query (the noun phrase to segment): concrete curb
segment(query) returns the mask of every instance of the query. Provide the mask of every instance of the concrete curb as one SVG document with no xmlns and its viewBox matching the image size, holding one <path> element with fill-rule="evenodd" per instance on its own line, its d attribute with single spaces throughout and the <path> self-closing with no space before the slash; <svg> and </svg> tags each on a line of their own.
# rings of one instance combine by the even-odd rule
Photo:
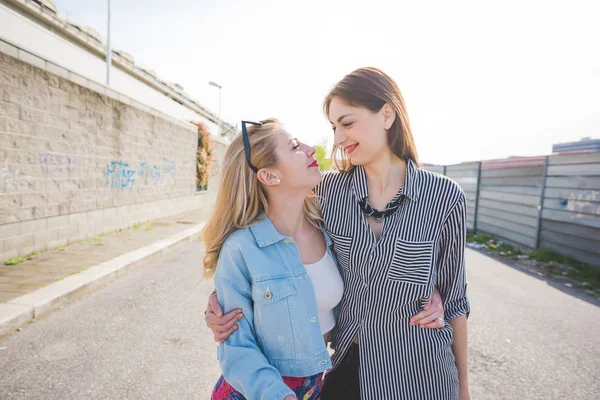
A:
<svg viewBox="0 0 600 400">
<path fill-rule="evenodd" d="M 0 339 L 12 333 L 17 329 L 46 314 L 59 308 L 64 305 L 96 290 L 108 283 L 124 275 L 135 267 L 168 253 L 176 246 L 191 241 L 193 236 L 200 233 L 205 223 L 201 223 L 167 238 L 86 269 L 78 274 L 72 275 L 32 292 L 14 299 L 6 303 L 0 303 Z"/>
</svg>

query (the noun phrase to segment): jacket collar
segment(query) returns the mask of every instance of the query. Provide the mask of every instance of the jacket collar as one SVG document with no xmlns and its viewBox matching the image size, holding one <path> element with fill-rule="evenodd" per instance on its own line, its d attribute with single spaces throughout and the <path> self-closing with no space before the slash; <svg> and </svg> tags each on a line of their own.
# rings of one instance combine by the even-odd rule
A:
<svg viewBox="0 0 600 400">
<path fill-rule="evenodd" d="M 275 227 L 268 217 L 264 213 L 249 227 L 254 236 L 259 247 L 262 248 L 276 243 L 280 241 L 292 241 L 290 237 L 282 235 Z M 323 223 L 319 222 L 319 228 L 323 233 L 325 238 L 327 247 L 331 247 L 332 242 L 324 227 Z"/>
</svg>

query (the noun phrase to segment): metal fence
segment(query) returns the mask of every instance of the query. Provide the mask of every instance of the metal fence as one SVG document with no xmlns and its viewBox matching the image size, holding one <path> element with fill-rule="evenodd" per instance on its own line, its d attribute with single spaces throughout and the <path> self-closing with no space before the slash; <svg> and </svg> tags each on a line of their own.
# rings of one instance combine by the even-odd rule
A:
<svg viewBox="0 0 600 400">
<path fill-rule="evenodd" d="M 428 170 L 446 175 L 460 184 L 466 194 L 468 203 L 468 230 L 479 233 L 488 233 L 526 248 L 549 248 L 591 264 L 600 266 L 600 152 L 571 154 L 468 163 L 448 166 L 423 166 Z"/>
<path fill-rule="evenodd" d="M 458 182 L 465 192 L 467 200 L 467 228 L 474 231 L 476 228 L 477 192 L 479 179 L 480 163 L 465 163 L 463 164 L 448 166 L 445 169 L 445 175 Z"/>
</svg>

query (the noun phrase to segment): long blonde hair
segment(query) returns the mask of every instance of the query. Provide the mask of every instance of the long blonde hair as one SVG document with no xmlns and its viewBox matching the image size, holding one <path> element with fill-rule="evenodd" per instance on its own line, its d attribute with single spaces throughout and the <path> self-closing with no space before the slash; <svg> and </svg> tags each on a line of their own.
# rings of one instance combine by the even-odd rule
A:
<svg viewBox="0 0 600 400">
<path fill-rule="evenodd" d="M 268 213 L 268 200 L 267 195 L 262 185 L 258 180 L 256 174 L 251 170 L 246 161 L 242 136 L 238 134 L 232 141 L 225 154 L 221 170 L 221 181 L 212 216 L 202 231 L 202 239 L 206 248 L 203 261 L 205 278 L 209 278 L 214 275 L 222 246 L 229 235 L 236 230 L 251 225 L 263 213 Z M 276 153 L 276 143 L 274 136 L 282 127 L 281 122 L 273 118 L 261 121 L 262 125 L 252 125 L 248 127 L 248 134 L 251 150 L 251 162 L 258 169 L 276 167 L 278 161 Z M 318 203 L 312 190 L 305 199 L 303 212 L 308 221 L 316 227 L 322 220 Z"/>
</svg>

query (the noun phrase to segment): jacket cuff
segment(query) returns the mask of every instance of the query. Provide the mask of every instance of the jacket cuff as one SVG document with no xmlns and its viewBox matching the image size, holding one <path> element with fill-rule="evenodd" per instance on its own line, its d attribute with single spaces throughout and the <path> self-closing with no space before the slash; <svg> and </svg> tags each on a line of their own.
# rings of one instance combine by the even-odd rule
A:
<svg viewBox="0 0 600 400">
<path fill-rule="evenodd" d="M 295 392 L 290 389 L 282 380 L 275 382 L 268 387 L 262 395 L 260 400 L 282 400 L 288 396 L 295 396 Z"/>
</svg>

